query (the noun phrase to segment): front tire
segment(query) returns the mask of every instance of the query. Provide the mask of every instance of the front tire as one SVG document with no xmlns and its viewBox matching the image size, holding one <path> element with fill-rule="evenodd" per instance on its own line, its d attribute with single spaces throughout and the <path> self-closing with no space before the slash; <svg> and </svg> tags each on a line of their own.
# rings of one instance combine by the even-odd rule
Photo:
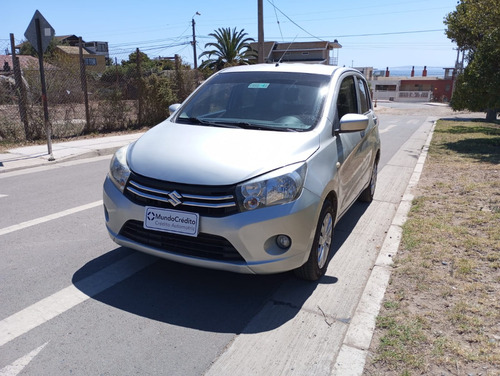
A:
<svg viewBox="0 0 500 376">
<path fill-rule="evenodd" d="M 305 264 L 294 271 L 297 277 L 306 280 L 315 281 L 322 277 L 326 273 L 333 240 L 333 231 L 335 215 L 332 203 L 329 200 L 324 202 L 319 218 L 313 243 L 308 259 Z"/>
</svg>

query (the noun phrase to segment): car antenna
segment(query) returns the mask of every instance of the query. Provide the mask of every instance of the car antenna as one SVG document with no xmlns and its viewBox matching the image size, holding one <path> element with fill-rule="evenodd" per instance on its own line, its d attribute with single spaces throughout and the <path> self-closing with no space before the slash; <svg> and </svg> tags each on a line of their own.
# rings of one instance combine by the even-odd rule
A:
<svg viewBox="0 0 500 376">
<path fill-rule="evenodd" d="M 292 42 L 289 43 L 289 45 L 282 55 L 278 61 L 275 65 L 275 67 L 278 67 L 286 53 L 287 53 L 291 46 L 294 42 L 298 36 L 298 34 L 297 34 L 292 41 Z"/>
</svg>

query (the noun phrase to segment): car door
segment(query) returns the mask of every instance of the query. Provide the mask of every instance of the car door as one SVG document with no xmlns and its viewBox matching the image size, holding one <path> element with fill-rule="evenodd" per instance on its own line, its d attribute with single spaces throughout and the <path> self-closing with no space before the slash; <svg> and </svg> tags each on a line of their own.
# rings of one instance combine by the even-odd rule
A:
<svg viewBox="0 0 500 376">
<path fill-rule="evenodd" d="M 343 133 L 338 133 L 338 141 L 343 152 L 343 161 L 338 171 L 339 175 L 339 194 L 340 212 L 342 213 L 349 208 L 352 203 L 358 196 L 364 187 L 366 179 L 370 171 L 370 160 L 371 154 L 368 142 L 366 137 L 371 126 L 369 124 L 367 131 Z M 354 74 L 349 74 L 342 79 L 337 99 L 337 116 L 338 122 L 346 114 L 351 113 L 368 115 L 371 124 L 374 121 L 366 85 L 363 79 Z"/>
<path fill-rule="evenodd" d="M 368 116 L 369 122 L 368 126 L 364 132 L 361 132 L 361 138 L 357 152 L 357 163 L 360 173 L 358 187 L 358 195 L 370 181 L 375 155 L 374 155 L 376 148 L 373 147 L 373 143 L 378 141 L 375 135 L 375 128 L 378 120 L 373 110 L 368 88 L 367 82 L 358 75 L 356 78 L 356 84 L 358 92 L 359 113 Z"/>
</svg>

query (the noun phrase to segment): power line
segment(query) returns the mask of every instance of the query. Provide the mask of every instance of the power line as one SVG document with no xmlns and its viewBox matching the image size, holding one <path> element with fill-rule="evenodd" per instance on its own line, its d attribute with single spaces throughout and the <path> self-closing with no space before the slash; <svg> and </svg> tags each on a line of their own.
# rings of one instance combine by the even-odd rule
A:
<svg viewBox="0 0 500 376">
<path fill-rule="evenodd" d="M 284 41 L 283 35 L 280 23 L 279 21 L 277 12 L 276 8 L 274 4 L 274 0 L 272 0 L 272 5 L 274 9 L 274 14 L 275 12 L 276 19 L 281 36 L 282 41 Z"/>
<path fill-rule="evenodd" d="M 151 40 L 142 41 L 128 42 L 113 44 L 109 45 L 115 48 L 134 46 L 132 47 L 134 47 L 142 45 L 149 45 L 149 44 L 166 42 L 175 43 L 180 42 L 180 40 L 188 38 L 187 36 L 182 37 L 181 35 L 180 37 L 168 38 L 157 39 Z"/>
<path fill-rule="evenodd" d="M 322 39 L 317 37 L 310 33 L 299 25 L 289 17 L 277 7 L 269 0 L 267 0 L 271 5 L 274 9 L 278 11 L 291 22 L 300 29 L 306 33 L 310 36 L 314 38 L 322 41 Z"/>
<path fill-rule="evenodd" d="M 173 44 L 156 45 L 145 47 L 138 47 L 142 53 L 147 51 L 150 52 L 161 50 L 165 50 L 171 48 L 182 46 L 190 44 L 189 40 L 188 42 L 184 42 Z M 124 48 L 120 48 L 122 49 L 110 49 L 110 53 L 114 55 L 119 55 L 123 54 L 130 53 L 132 49 Z"/>
<path fill-rule="evenodd" d="M 444 29 L 433 29 L 429 30 L 424 30 L 404 31 L 392 32 L 376 33 L 354 34 L 338 35 L 334 35 L 315 37 L 321 40 L 328 40 L 338 38 L 361 37 L 379 36 L 394 35 L 415 34 L 419 33 L 440 32 L 444 32 Z M 305 39 L 309 37 L 295 37 L 298 39 Z M 271 37 L 270 37 L 270 39 L 276 39 Z"/>
<path fill-rule="evenodd" d="M 396 35 L 410 34 L 423 33 L 433 32 L 444 31 L 444 29 L 434 29 L 430 30 L 426 30 L 406 31 L 393 32 L 377 33 L 357 34 L 343 35 L 339 35 L 336 37 L 340 38 L 357 37 L 375 36 Z"/>
</svg>

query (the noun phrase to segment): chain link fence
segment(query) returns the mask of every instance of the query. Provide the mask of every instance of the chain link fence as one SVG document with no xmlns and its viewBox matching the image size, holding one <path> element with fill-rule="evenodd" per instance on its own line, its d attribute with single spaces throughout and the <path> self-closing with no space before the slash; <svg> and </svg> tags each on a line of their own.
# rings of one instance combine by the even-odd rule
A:
<svg viewBox="0 0 500 376">
<path fill-rule="evenodd" d="M 124 57 L 119 61 L 117 57 L 103 69 L 97 70 L 93 67 L 85 64 L 84 56 L 51 56 L 44 58 L 44 67 L 49 117 L 49 124 L 53 138 L 65 138 L 94 133 L 103 133 L 136 129 L 157 124 L 168 116 L 168 107 L 185 99 L 203 78 L 201 73 L 186 66 L 177 56 L 173 59 L 150 59 L 138 49 L 133 53 Z M 40 72 L 38 58 L 25 55 L 17 55 L 17 63 L 13 58 L 10 40 L 0 38 L 0 70 L 0 140 L 18 141 L 44 139 L 46 132 L 45 128 Z"/>
</svg>

